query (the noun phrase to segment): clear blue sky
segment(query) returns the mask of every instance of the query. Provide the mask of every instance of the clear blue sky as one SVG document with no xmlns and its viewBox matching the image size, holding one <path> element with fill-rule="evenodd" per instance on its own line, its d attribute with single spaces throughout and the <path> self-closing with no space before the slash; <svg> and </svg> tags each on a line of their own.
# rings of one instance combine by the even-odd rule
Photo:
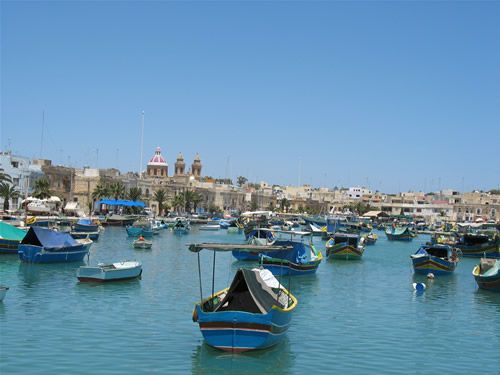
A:
<svg viewBox="0 0 500 375">
<path fill-rule="evenodd" d="M 500 186 L 500 2 L 127 2 L 1 2 L 1 146 L 27 156 L 40 157 L 42 113 L 45 109 L 43 157 L 74 166 L 118 167 L 122 172 L 139 169 L 140 143 L 140 111 L 145 110 L 144 160 L 148 160 L 157 145 L 161 146 L 172 170 L 177 152 L 182 151 L 189 165 L 197 151 L 201 154 L 205 174 L 223 177 L 241 175 L 278 184 L 297 184 L 300 174 L 302 183 L 329 186 L 368 184 L 371 188 L 388 191 L 446 188 L 487 189 Z"/>
</svg>

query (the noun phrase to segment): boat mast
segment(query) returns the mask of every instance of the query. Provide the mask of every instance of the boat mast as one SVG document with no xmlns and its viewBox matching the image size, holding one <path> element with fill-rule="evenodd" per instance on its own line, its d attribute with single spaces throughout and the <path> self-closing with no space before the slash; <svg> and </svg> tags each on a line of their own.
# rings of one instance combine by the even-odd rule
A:
<svg viewBox="0 0 500 375">
<path fill-rule="evenodd" d="M 42 121 L 41 136 L 40 153 L 40 158 L 43 158 L 43 148 L 44 130 L 44 126 L 45 112 L 43 109 L 42 114 Z"/>
<path fill-rule="evenodd" d="M 141 174 L 143 162 L 143 145 L 144 127 L 144 111 L 142 111 L 141 116 L 141 136 L 140 155 L 140 160 L 139 177 L 141 180 L 142 176 L 142 172 Z"/>
</svg>

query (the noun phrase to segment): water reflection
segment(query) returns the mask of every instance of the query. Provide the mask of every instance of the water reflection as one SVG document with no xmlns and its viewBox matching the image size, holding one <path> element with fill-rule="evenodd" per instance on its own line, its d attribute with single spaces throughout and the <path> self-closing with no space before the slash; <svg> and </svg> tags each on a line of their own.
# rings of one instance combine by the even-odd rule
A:
<svg viewBox="0 0 500 375">
<path fill-rule="evenodd" d="M 269 349 L 247 352 L 248 353 L 235 354 L 224 352 L 211 347 L 204 342 L 196 347 L 192 354 L 192 374 L 231 374 L 235 373 L 242 374 L 264 374 L 268 373 L 277 374 L 289 374 L 294 364 L 294 357 L 291 352 L 288 337 L 285 340 Z"/>
<path fill-rule="evenodd" d="M 33 286 L 40 283 L 48 282 L 52 282 L 58 279 L 62 279 L 67 280 L 68 277 L 74 276 L 76 281 L 76 273 L 78 268 L 86 263 L 82 262 L 66 263 L 43 264 L 33 263 L 27 263 L 21 262 L 19 265 L 18 273 L 20 281 L 27 287 Z"/>
</svg>

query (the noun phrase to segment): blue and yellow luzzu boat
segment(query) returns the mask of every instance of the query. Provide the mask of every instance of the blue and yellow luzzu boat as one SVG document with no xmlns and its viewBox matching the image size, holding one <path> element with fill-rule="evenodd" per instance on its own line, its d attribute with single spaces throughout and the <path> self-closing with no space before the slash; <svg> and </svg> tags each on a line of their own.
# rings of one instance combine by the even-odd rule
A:
<svg viewBox="0 0 500 375">
<path fill-rule="evenodd" d="M 27 232 L 16 227 L 6 223 L 0 221 L 0 254 L 18 254 L 18 247 L 20 242 L 22 241 Z"/>
<path fill-rule="evenodd" d="M 500 237 L 497 233 L 493 236 L 489 236 L 485 234 L 468 233 L 463 235 L 456 243 L 455 246 L 460 249 L 464 257 L 481 257 L 486 256 L 489 258 L 500 258 Z"/>
<path fill-rule="evenodd" d="M 415 254 L 410 255 L 413 267 L 415 272 L 425 274 L 431 273 L 436 274 L 450 274 L 454 272 L 459 260 L 457 250 L 448 245 L 437 245 L 426 246 L 428 245 L 421 246 Z"/>
<path fill-rule="evenodd" d="M 276 237 L 274 231 L 269 228 L 255 228 L 248 231 L 245 235 L 245 239 L 247 243 L 251 245 L 270 246 L 274 245 L 276 241 Z M 255 261 L 259 260 L 259 253 L 237 250 L 233 250 L 232 254 L 237 260 L 242 261 Z"/>
<path fill-rule="evenodd" d="M 203 336 L 207 344 L 218 349 L 235 353 L 268 348 L 278 343 L 284 338 L 291 323 L 292 313 L 297 305 L 297 300 L 289 291 L 284 288 L 268 270 L 256 269 L 249 270 L 239 269 L 236 274 L 230 287 L 223 290 L 196 304 L 193 313 L 193 321 L 198 323 Z"/>
<path fill-rule="evenodd" d="M 75 232 L 85 232 L 89 233 L 90 232 L 95 232 L 99 230 L 99 223 L 89 218 L 80 218 L 75 224 L 73 230 Z"/>
<path fill-rule="evenodd" d="M 500 292 L 500 259 L 493 259 L 481 258 L 479 265 L 476 265 L 472 272 L 473 275 L 479 288 L 493 291 Z"/>
<path fill-rule="evenodd" d="M 354 233 L 344 233 L 338 232 L 333 235 L 333 237 L 327 241 L 325 245 L 327 258 L 336 259 L 352 260 L 356 260 L 361 259 L 364 252 L 364 238 L 360 234 Z"/>
</svg>

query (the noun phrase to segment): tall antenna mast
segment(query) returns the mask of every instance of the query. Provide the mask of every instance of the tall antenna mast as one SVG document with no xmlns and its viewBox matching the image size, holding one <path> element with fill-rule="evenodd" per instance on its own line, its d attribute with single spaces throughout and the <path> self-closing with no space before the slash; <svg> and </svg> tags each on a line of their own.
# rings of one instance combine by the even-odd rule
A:
<svg viewBox="0 0 500 375">
<path fill-rule="evenodd" d="M 142 111 L 141 118 L 141 136 L 140 155 L 140 163 L 139 174 L 139 178 L 142 178 L 142 174 L 143 156 L 143 146 L 144 128 L 144 111 Z"/>
<path fill-rule="evenodd" d="M 40 158 L 43 158 L 43 148 L 44 130 L 44 125 L 45 113 L 43 109 L 42 114 L 42 122 L 41 137 L 40 154 Z"/>
</svg>

